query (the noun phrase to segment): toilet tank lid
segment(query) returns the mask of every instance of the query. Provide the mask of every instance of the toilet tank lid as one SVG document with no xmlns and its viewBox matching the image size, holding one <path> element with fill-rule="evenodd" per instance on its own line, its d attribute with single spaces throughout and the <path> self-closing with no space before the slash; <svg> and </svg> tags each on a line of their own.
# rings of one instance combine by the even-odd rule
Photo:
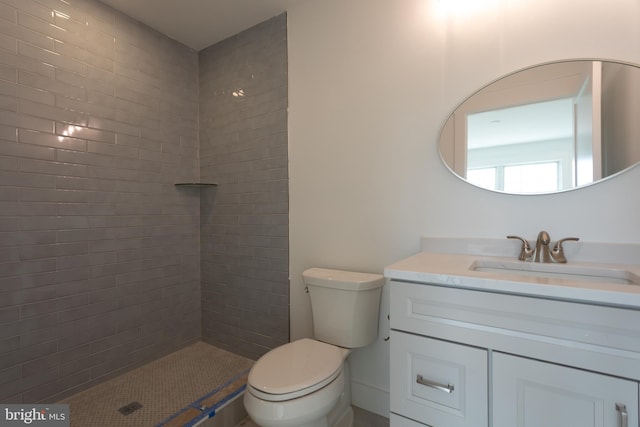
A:
<svg viewBox="0 0 640 427">
<path fill-rule="evenodd" d="M 311 268 L 303 271 L 303 276 L 304 280 L 307 285 L 312 285 L 353 291 L 375 289 L 382 287 L 385 281 L 384 275 L 338 270 L 319 268 Z"/>
</svg>

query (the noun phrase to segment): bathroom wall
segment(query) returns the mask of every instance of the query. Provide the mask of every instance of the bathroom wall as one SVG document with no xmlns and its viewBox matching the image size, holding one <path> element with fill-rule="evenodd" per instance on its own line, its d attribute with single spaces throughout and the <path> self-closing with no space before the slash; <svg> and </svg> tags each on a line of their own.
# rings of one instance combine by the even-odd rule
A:
<svg viewBox="0 0 640 427">
<path fill-rule="evenodd" d="M 443 2 L 436 0 L 351 0 L 301 1 L 289 10 L 289 99 L 291 339 L 311 335 L 311 315 L 300 273 L 311 265 L 382 273 L 384 266 L 418 251 L 420 236 L 502 238 L 510 232 L 531 238 L 544 228 L 555 238 L 574 235 L 586 241 L 640 243 L 640 194 L 637 190 L 640 168 L 591 187 L 559 194 L 539 196 L 509 196 L 475 188 L 453 176 L 440 161 L 437 147 L 438 131 L 452 109 L 474 91 L 501 76 L 527 66 L 567 58 L 603 58 L 640 64 L 640 4 L 635 0 L 587 3 L 579 0 L 512 0 Z M 385 415 L 388 407 L 388 357 L 389 344 L 383 341 L 388 329 L 385 298 L 382 305 L 379 340 L 370 347 L 354 352 L 351 360 L 355 402 L 366 409 Z M 441 8 L 448 4 L 460 7 L 447 11 Z"/>
<path fill-rule="evenodd" d="M 0 402 L 50 401 L 86 387 L 200 339 L 199 195 L 191 190 L 174 188 L 174 182 L 195 180 L 199 176 L 197 127 L 198 63 L 197 53 L 92 0 L 1 0 L 0 13 Z"/>
<path fill-rule="evenodd" d="M 219 183 L 214 191 L 204 190 L 202 202 L 202 308 L 203 340 L 239 354 L 256 359 L 270 349 L 287 342 L 289 338 L 288 221 L 287 80 L 287 17 L 282 14 L 200 52 L 200 172 L 202 180 Z"/>
</svg>

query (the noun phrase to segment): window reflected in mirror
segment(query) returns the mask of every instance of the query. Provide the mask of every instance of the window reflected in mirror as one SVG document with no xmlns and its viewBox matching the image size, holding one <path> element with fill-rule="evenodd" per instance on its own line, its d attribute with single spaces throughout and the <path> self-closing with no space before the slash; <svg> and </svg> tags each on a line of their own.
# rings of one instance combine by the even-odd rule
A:
<svg viewBox="0 0 640 427">
<path fill-rule="evenodd" d="M 471 183 L 487 189 L 510 192 L 525 193 L 550 192 L 575 187 L 574 173 L 575 169 L 573 99 L 567 98 L 557 100 L 528 104 L 470 114 L 467 115 L 467 165 L 466 178 Z"/>
</svg>

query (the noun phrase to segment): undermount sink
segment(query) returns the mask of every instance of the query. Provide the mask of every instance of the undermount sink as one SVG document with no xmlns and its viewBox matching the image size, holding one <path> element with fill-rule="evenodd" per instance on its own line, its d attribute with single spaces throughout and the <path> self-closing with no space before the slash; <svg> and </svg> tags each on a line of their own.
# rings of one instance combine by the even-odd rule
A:
<svg viewBox="0 0 640 427">
<path fill-rule="evenodd" d="M 481 291 L 584 303 L 606 306 L 626 307 L 640 312 L 640 244 L 614 244 L 594 242 L 585 242 L 567 247 L 568 263 L 544 263 L 518 260 L 518 249 L 512 242 L 494 239 L 457 239 L 423 238 L 422 251 L 385 268 L 385 275 L 393 280 L 417 283 L 430 283 L 446 287 Z"/>
<path fill-rule="evenodd" d="M 640 285 L 640 277 L 629 271 L 612 267 L 597 267 L 582 265 L 543 263 L 538 263 L 522 261 L 507 261 L 483 259 L 474 261 L 469 269 L 473 271 L 484 272 L 488 272 L 500 274 L 519 275 L 549 278 L 556 278 L 594 282 L 617 284 Z"/>
</svg>

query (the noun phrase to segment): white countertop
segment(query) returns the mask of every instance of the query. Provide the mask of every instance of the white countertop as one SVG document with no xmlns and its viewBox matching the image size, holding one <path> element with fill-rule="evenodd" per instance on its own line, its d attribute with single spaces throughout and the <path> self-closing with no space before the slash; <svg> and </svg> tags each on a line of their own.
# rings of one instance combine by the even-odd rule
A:
<svg viewBox="0 0 640 427">
<path fill-rule="evenodd" d="M 516 271 L 475 271 L 472 266 L 484 263 L 512 265 L 516 263 L 534 264 L 530 261 L 518 261 L 515 257 L 485 256 L 474 254 L 445 253 L 425 251 L 395 263 L 385 268 L 384 273 L 386 277 L 396 280 L 431 284 L 484 291 L 497 292 L 573 301 L 626 307 L 640 310 L 640 286 L 633 284 L 618 284 L 605 281 L 583 280 L 520 274 Z M 550 268 L 561 272 L 564 267 L 573 270 L 583 268 L 591 268 L 624 270 L 640 278 L 640 264 L 619 264 L 569 261 L 569 264 L 539 264 L 528 266 L 522 264 L 522 269 L 533 268 Z M 430 246 L 423 244 L 423 249 Z"/>
</svg>

